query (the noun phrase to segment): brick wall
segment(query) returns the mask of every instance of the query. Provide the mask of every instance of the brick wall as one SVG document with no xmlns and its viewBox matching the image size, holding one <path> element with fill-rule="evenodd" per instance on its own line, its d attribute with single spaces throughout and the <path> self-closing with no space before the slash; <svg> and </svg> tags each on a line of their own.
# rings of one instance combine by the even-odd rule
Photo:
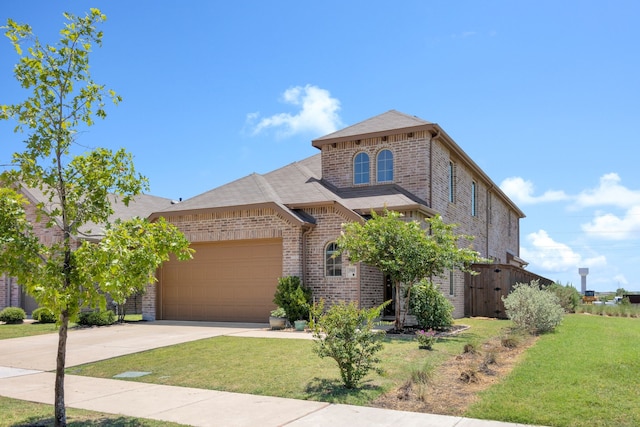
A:
<svg viewBox="0 0 640 427">
<path fill-rule="evenodd" d="M 368 153 L 370 160 L 370 183 L 361 185 L 376 185 L 376 154 L 383 149 L 390 149 L 394 156 L 394 182 L 427 202 L 431 207 L 441 214 L 445 222 L 458 224 L 455 233 L 475 236 L 472 246 L 484 257 L 495 259 L 499 262 L 506 262 L 507 250 L 519 254 L 519 217 L 493 189 L 493 183 L 484 181 L 463 159 L 457 157 L 448 144 L 437 138 L 433 138 L 425 131 L 408 134 L 404 133 L 382 137 L 341 142 L 322 146 L 322 178 L 339 188 L 353 186 L 353 159 L 360 152 Z M 448 275 L 435 279 L 455 307 L 454 315 L 461 318 L 464 314 L 464 274 L 455 271 L 453 278 L 454 294 L 450 295 L 450 280 Z M 453 202 L 449 201 L 449 162 L 455 164 L 455 197 Z M 476 188 L 475 199 L 476 215 L 472 216 L 472 182 Z"/>
</svg>

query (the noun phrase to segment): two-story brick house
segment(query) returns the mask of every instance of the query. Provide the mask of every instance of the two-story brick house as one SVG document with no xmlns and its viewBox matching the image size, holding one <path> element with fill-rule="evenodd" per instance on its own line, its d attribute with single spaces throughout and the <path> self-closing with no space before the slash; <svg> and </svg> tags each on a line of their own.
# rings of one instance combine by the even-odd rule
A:
<svg viewBox="0 0 640 427">
<path fill-rule="evenodd" d="M 148 319 L 166 319 L 265 322 L 273 305 L 272 300 L 278 277 L 293 275 L 301 277 L 306 285 L 312 288 L 314 297 L 332 300 L 354 300 L 367 307 L 379 304 L 391 297 L 391 291 L 380 271 L 365 265 L 350 265 L 346 259 L 332 256 L 336 248 L 335 241 L 346 221 L 364 221 L 371 210 L 382 211 L 384 207 L 401 212 L 408 218 L 421 220 L 439 213 L 446 222 L 458 224 L 457 232 L 476 236 L 473 246 L 483 256 L 500 263 L 523 266 L 524 262 L 519 257 L 519 221 L 525 215 L 453 140 L 436 124 L 392 110 L 313 141 L 320 153 L 265 174 L 252 174 L 150 215 L 152 219 L 162 215 L 186 234 L 196 252 L 193 260 L 186 262 L 168 261 L 158 272 L 158 284 L 149 287 L 143 299 L 143 314 Z M 464 316 L 465 275 L 459 272 L 452 272 L 446 277 L 437 279 L 442 291 L 453 302 L 455 318 Z"/>
</svg>

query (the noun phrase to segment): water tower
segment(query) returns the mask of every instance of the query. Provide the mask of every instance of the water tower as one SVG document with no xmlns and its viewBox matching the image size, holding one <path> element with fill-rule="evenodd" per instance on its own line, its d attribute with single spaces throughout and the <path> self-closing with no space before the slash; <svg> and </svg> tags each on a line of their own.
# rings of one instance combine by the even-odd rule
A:
<svg viewBox="0 0 640 427">
<path fill-rule="evenodd" d="M 581 277 L 581 294 L 584 295 L 587 289 L 586 284 L 586 278 L 589 272 L 589 268 L 579 268 L 579 274 Z"/>
</svg>

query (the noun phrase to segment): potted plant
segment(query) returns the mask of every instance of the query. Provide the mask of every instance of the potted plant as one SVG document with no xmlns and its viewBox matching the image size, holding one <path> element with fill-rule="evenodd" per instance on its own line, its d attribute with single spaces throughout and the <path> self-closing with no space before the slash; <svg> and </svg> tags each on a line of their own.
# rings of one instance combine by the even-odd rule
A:
<svg viewBox="0 0 640 427">
<path fill-rule="evenodd" d="M 271 329 L 277 330 L 286 328 L 287 314 L 283 307 L 278 307 L 270 312 L 269 322 Z"/>
</svg>

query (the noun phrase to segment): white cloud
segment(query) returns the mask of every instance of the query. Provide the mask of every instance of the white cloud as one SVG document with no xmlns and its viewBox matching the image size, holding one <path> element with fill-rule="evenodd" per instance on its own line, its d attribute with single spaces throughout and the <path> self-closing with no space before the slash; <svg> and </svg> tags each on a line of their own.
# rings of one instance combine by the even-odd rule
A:
<svg viewBox="0 0 640 427">
<path fill-rule="evenodd" d="M 629 283 L 625 276 L 622 274 L 618 274 L 613 277 L 613 281 L 619 285 L 620 286 L 628 285 Z"/>
<path fill-rule="evenodd" d="M 582 192 L 575 198 L 579 207 L 603 206 L 608 205 L 625 208 L 629 208 L 635 206 L 640 206 L 640 191 L 631 190 L 619 184 L 621 179 L 617 173 L 609 173 L 600 178 L 599 186 L 593 189 L 589 189 Z"/>
<path fill-rule="evenodd" d="M 294 105 L 300 109 L 296 114 L 286 113 L 281 113 L 260 119 L 260 113 L 251 113 L 247 115 L 247 121 L 253 129 L 252 133 L 256 135 L 268 129 L 276 129 L 278 136 L 283 137 L 304 133 L 311 133 L 320 136 L 334 132 L 342 125 L 338 112 L 340 108 L 340 100 L 332 98 L 330 92 L 313 85 L 291 87 L 282 94 L 282 101 L 287 104 Z M 258 124 L 252 124 L 259 119 Z"/>
<path fill-rule="evenodd" d="M 629 209 L 622 218 L 610 213 L 597 213 L 595 217 L 592 221 L 581 226 L 582 230 L 591 236 L 611 240 L 623 240 L 631 238 L 636 238 L 640 232 L 640 206 L 636 206 Z"/>
<path fill-rule="evenodd" d="M 606 265 L 607 261 L 605 256 L 600 255 L 588 258 L 583 258 L 580 254 L 576 252 L 568 245 L 554 241 L 545 230 L 540 230 L 525 237 L 532 248 L 521 247 L 521 257 L 534 266 L 550 272 L 555 272 L 566 271 L 580 267 L 593 267 Z"/>
<path fill-rule="evenodd" d="M 563 191 L 549 190 L 539 196 L 534 196 L 535 187 L 531 181 L 526 181 L 520 177 L 511 177 L 506 179 L 500 184 L 500 188 L 517 204 L 534 204 L 538 203 L 559 201 L 568 199 L 568 197 Z"/>
</svg>

